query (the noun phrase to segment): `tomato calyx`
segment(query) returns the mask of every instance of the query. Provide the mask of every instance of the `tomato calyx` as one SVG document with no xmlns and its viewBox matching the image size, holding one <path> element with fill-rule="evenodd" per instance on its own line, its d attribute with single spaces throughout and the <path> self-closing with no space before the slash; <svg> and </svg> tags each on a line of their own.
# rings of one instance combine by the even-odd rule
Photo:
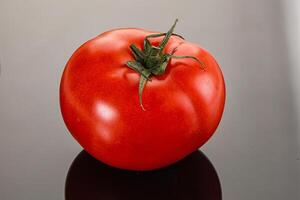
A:
<svg viewBox="0 0 300 200">
<path fill-rule="evenodd" d="M 179 19 L 176 19 L 174 23 L 170 29 L 167 33 L 163 33 L 153 34 L 146 36 L 144 40 L 144 50 L 139 49 L 136 45 L 133 44 L 129 45 L 135 59 L 135 60 L 126 62 L 127 66 L 135 71 L 140 74 L 139 87 L 139 100 L 141 108 L 145 111 L 142 101 L 142 94 L 147 81 L 151 81 L 151 76 L 158 76 L 164 74 L 168 64 L 171 58 L 178 59 L 188 58 L 193 59 L 200 64 L 202 69 L 204 68 L 204 64 L 200 60 L 193 56 L 180 56 L 174 55 L 177 49 L 182 43 L 173 49 L 171 53 L 164 53 L 163 51 L 169 40 L 172 35 L 174 35 L 183 39 L 185 39 L 181 36 L 173 33 L 175 27 Z M 159 45 L 160 46 L 154 46 L 150 44 L 149 38 L 162 37 L 160 36 L 165 36 Z"/>
</svg>

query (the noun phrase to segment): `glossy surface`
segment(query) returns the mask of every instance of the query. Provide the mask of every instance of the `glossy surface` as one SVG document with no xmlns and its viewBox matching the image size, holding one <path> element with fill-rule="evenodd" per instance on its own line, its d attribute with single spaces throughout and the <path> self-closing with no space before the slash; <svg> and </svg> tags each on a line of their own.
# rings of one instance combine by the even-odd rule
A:
<svg viewBox="0 0 300 200">
<path fill-rule="evenodd" d="M 177 47 L 176 55 L 187 55 L 196 57 L 204 63 L 204 71 L 199 64 L 192 59 L 171 59 L 164 75 L 151 77 L 152 81 L 148 81 L 143 91 L 143 104 L 146 110 L 142 110 L 139 104 L 138 92 L 139 74 L 126 66 L 126 62 L 134 59 L 129 47 L 131 43 L 136 44 L 141 50 L 145 36 L 154 33 L 139 29 L 118 29 L 106 32 L 87 42 L 77 49 L 68 62 L 63 73 L 60 89 L 60 104 L 64 120 L 69 130 L 78 142 L 94 157 L 112 166 L 125 169 L 138 170 L 150 170 L 159 168 L 173 163 L 194 151 L 206 142 L 216 130 L 223 112 L 225 97 L 225 87 L 221 71 L 213 57 L 205 50 L 176 36 L 171 37 L 165 49 L 165 53 L 171 53 L 173 49 Z M 149 40 L 153 46 L 157 46 L 163 37 Z"/>
<path fill-rule="evenodd" d="M 104 199 L 125 200 L 164 200 L 168 199 L 181 200 L 222 200 L 221 185 L 217 173 L 212 165 L 202 152 L 198 151 L 193 153 L 181 161 L 172 166 L 155 171 L 147 172 L 139 172 L 125 171 L 109 167 L 94 158 L 84 151 L 82 151 L 73 162 L 68 172 L 65 188 L 65 200 L 81 200 L 85 199 L 94 200 Z"/>
</svg>

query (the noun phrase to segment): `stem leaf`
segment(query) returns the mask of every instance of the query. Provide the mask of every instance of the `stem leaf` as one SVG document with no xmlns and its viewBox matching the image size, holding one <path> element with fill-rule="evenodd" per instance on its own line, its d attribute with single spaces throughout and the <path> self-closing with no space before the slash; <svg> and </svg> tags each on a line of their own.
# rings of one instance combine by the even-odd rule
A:
<svg viewBox="0 0 300 200">
<path fill-rule="evenodd" d="M 142 64 L 136 61 L 129 61 L 125 64 L 127 64 L 127 66 L 140 74 L 144 77 L 148 79 L 149 81 L 149 78 L 150 72 L 149 72 L 145 69 L 144 68 Z"/>
<path fill-rule="evenodd" d="M 147 82 L 147 78 L 143 76 L 140 77 L 139 86 L 139 100 L 141 108 L 145 111 L 145 109 L 143 105 L 142 98 L 143 91 L 145 86 Z"/>
<path fill-rule="evenodd" d="M 136 60 L 137 61 L 143 63 L 145 56 L 145 54 L 138 48 L 133 44 L 130 45 L 130 49 L 131 49 Z"/>
</svg>

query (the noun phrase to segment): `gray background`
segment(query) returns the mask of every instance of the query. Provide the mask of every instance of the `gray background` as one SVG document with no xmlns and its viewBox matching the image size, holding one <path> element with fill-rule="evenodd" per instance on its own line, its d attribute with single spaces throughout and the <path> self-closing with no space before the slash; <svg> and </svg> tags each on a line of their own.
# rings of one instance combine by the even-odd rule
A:
<svg viewBox="0 0 300 200">
<path fill-rule="evenodd" d="M 107 1 L 15 0 L 0 0 L 0 60 L 1 64 L 0 95 L 0 200 L 17 199 L 32 200 L 63 199 L 65 177 L 72 160 L 80 152 L 81 148 L 68 133 L 60 115 L 58 99 L 58 90 L 61 73 L 67 60 L 75 49 L 85 41 L 108 29 L 119 27 L 141 27 L 153 30 L 166 31 L 177 16 L 180 20 L 175 30 L 187 39 L 201 45 L 213 53 L 222 68 L 227 86 L 227 101 L 223 119 L 215 135 L 202 149 L 217 169 L 222 184 L 223 200 L 244 200 L 263 199 L 268 200 L 299 199 L 299 141 L 299 124 L 300 75 L 298 54 L 300 45 L 299 37 L 300 29 L 300 5 L 297 1 L 253 0 L 165 1 L 158 0 L 144 1 L 131 0 L 123 1 Z"/>
</svg>

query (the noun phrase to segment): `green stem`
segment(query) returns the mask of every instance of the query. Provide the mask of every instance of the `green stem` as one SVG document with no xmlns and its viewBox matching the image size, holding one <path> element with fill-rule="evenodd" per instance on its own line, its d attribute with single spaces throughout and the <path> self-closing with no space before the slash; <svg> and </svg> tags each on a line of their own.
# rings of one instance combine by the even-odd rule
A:
<svg viewBox="0 0 300 200">
<path fill-rule="evenodd" d="M 161 53 L 168 42 L 171 36 L 172 35 L 176 25 L 178 21 L 178 19 L 176 19 L 170 30 L 166 33 L 166 35 L 163 39 L 163 40 L 159 46 L 159 47 L 161 51 Z"/>
<path fill-rule="evenodd" d="M 204 68 L 204 64 L 197 58 L 193 56 L 185 55 L 183 56 L 173 55 L 177 49 L 182 43 L 181 43 L 176 47 L 172 50 L 171 54 L 165 53 L 164 55 L 163 51 L 172 35 L 177 36 L 183 39 L 185 39 L 181 36 L 173 33 L 178 20 L 177 18 L 174 23 L 168 32 L 164 33 L 152 34 L 145 37 L 144 42 L 144 49 L 142 50 L 135 46 L 134 44 L 130 45 L 131 50 L 135 59 L 135 60 L 127 62 L 127 66 L 135 71 L 140 74 L 139 87 L 138 93 L 139 95 L 139 100 L 141 108 L 145 111 L 143 104 L 142 97 L 143 92 L 146 85 L 147 81 L 151 80 L 150 76 L 156 76 L 164 74 L 168 64 L 171 58 L 177 59 L 181 59 L 188 58 L 193 59 L 200 64 L 202 69 Z M 162 37 L 160 36 L 165 36 L 161 42 L 158 47 L 150 44 L 149 38 Z"/>
</svg>

